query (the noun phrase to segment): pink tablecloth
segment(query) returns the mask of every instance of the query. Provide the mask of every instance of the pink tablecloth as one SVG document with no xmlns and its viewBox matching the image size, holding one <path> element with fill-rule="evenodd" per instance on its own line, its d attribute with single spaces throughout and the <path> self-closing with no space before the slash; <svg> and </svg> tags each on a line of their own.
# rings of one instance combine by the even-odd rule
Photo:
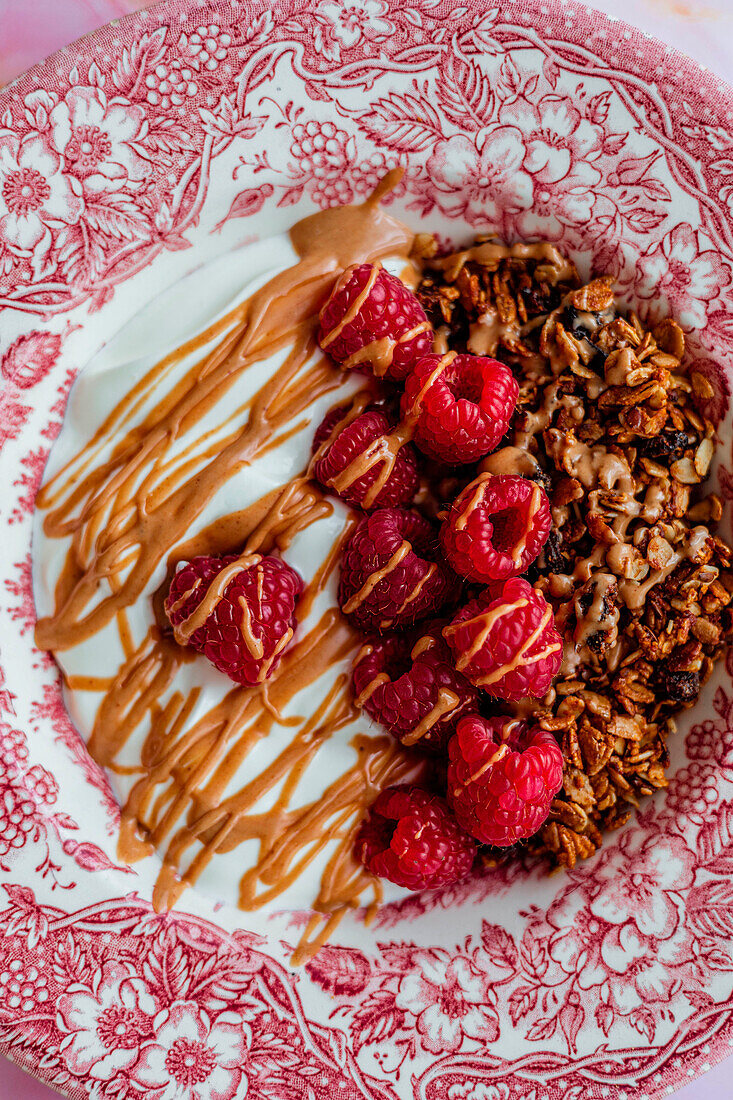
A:
<svg viewBox="0 0 733 1100">
<path fill-rule="evenodd" d="M 67 43 L 112 19 L 147 6 L 150 0 L 0 0 L 0 86 Z M 677 46 L 726 78 L 733 80 L 733 0 L 615 0 L 613 5 L 595 0 L 595 6 L 605 11 L 612 7 L 614 14 Z M 730 1079 L 733 1072 L 733 1061 L 714 1069 L 676 1094 L 676 1100 L 718 1100 L 733 1095 Z M 17 1096 L 23 1100 L 52 1100 L 58 1094 L 33 1081 L 7 1062 L 0 1062 L 0 1095 L 3 1099 Z"/>
</svg>

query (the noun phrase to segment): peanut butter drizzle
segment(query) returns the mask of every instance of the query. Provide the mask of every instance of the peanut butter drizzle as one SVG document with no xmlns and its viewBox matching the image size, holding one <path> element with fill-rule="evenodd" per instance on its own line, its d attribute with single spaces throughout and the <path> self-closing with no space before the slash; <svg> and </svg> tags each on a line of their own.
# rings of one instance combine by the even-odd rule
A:
<svg viewBox="0 0 733 1100">
<path fill-rule="evenodd" d="M 440 719 L 455 709 L 459 702 L 459 696 L 448 688 L 440 687 L 438 694 L 438 701 L 414 728 L 402 737 L 402 743 L 407 746 L 414 745 L 431 730 Z"/>
<path fill-rule="evenodd" d="M 308 721 L 283 717 L 283 710 L 298 692 L 357 650 L 358 637 L 335 607 L 285 650 L 265 684 L 233 688 L 213 709 L 190 724 L 200 689 L 185 697 L 171 688 L 180 664 L 197 658 L 155 625 L 136 647 L 126 624 L 125 610 L 139 599 L 162 560 L 171 578 L 178 563 L 200 553 L 240 553 L 177 633 L 182 641 L 198 627 L 237 570 L 256 563 L 260 554 L 286 549 L 296 534 L 334 510 L 305 472 L 249 507 L 218 520 L 192 537 L 187 534 L 223 482 L 307 423 L 310 404 L 339 387 L 344 374 L 324 358 L 309 364 L 316 349 L 317 311 L 339 273 L 354 263 L 377 261 L 387 254 L 409 255 L 413 234 L 378 208 L 378 200 L 400 176 L 391 172 L 366 204 L 322 211 L 294 225 L 289 235 L 300 262 L 276 276 L 242 304 L 152 368 L 109 415 L 86 447 L 39 492 L 38 506 L 47 510 L 43 528 L 50 537 L 72 539 L 56 589 L 54 613 L 38 622 L 35 639 L 41 648 L 61 650 L 76 646 L 116 621 L 127 658 L 110 682 L 89 678 L 89 690 L 105 690 L 88 747 L 98 763 L 128 773 L 115 759 L 136 730 L 146 730 L 137 779 L 122 808 L 119 857 L 128 862 L 167 845 L 153 900 L 158 909 L 173 904 L 216 855 L 254 838 L 260 852 L 240 883 L 240 905 L 252 910 L 274 899 L 308 866 L 329 841 L 338 840 L 323 876 L 314 909 L 329 916 L 325 931 L 295 951 L 299 962 L 313 952 L 343 911 L 357 907 L 368 887 L 379 900 L 379 885 L 352 856 L 353 837 L 364 812 L 381 787 L 418 774 L 416 762 L 392 738 L 359 736 L 354 741 L 358 762 L 310 806 L 290 806 L 299 777 L 327 738 L 357 715 L 343 674 Z M 281 349 L 288 351 L 280 369 L 225 425 L 174 456 L 174 444 L 201 421 L 245 370 Z M 271 765 L 233 791 L 243 761 L 276 722 L 295 727 L 292 741 Z M 298 602 L 298 619 L 306 617 L 339 561 L 339 541 Z M 273 811 L 254 813 L 255 804 L 277 784 L 279 798 Z M 253 654 L 259 646 L 245 618 L 243 636 Z M 162 596 L 154 598 L 160 624 Z M 167 386 L 176 367 L 182 376 Z"/>
</svg>

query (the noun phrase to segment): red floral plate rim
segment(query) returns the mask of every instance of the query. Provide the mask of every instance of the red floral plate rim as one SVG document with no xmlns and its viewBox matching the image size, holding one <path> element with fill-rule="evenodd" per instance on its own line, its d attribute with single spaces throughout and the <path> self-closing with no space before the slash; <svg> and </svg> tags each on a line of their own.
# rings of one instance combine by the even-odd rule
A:
<svg viewBox="0 0 733 1100">
<path fill-rule="evenodd" d="M 209 1100 L 276 1095 L 484 1100 L 658 1097 L 725 1056 L 733 1042 L 733 960 L 726 946 L 733 932 L 733 690 L 723 669 L 688 726 L 670 793 L 588 865 L 556 885 L 531 887 L 547 904 L 514 912 L 523 877 L 510 872 L 384 910 L 371 931 L 349 924 L 303 973 L 285 963 L 299 917 L 246 921 L 193 896 L 171 916 L 153 914 L 145 877 L 117 865 L 114 852 L 115 803 L 66 716 L 53 665 L 34 649 L 29 531 L 35 493 L 76 369 L 100 344 L 95 331 L 119 327 L 150 287 L 175 281 L 199 255 L 216 255 L 257 231 L 256 213 L 283 228 L 298 212 L 362 197 L 394 162 L 407 165 L 394 209 L 458 236 L 489 220 L 502 234 L 556 238 L 589 266 L 612 272 L 644 316 L 671 311 L 691 333 L 691 350 L 715 390 L 708 409 L 728 450 L 733 259 L 731 89 L 682 54 L 576 3 L 506 2 L 498 7 L 419 0 L 408 9 L 387 0 L 286 0 L 276 5 L 187 0 L 138 12 L 66 48 L 0 92 L 0 308 L 3 336 L 0 442 L 11 488 L 0 504 L 7 531 L 0 639 L 0 707 L 0 883 L 8 900 L 0 911 L 0 1050 L 69 1096 Z M 462 941 L 446 948 L 446 911 L 462 904 Z M 733 476 L 722 462 L 716 474 L 727 502 L 733 497 Z M 91 798 L 80 821 L 77 791 L 81 775 Z"/>
</svg>

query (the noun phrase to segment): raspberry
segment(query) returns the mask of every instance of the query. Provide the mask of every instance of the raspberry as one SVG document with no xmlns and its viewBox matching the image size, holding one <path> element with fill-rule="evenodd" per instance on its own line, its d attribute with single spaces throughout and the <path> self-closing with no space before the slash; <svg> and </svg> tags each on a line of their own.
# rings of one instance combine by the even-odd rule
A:
<svg viewBox="0 0 733 1100">
<path fill-rule="evenodd" d="M 710 761 L 714 760 L 723 767 L 728 768 L 733 767 L 733 729 L 721 726 L 710 720 L 706 720 L 699 724 L 693 726 L 687 736 L 685 744 L 687 755 L 690 759 Z"/>
<path fill-rule="evenodd" d="M 373 720 L 380 723 L 406 746 L 415 745 L 424 751 L 433 753 L 443 751 L 459 717 L 478 705 L 478 694 L 471 684 L 454 668 L 451 654 L 437 627 L 436 633 L 427 633 L 417 641 L 410 651 L 403 636 L 395 635 L 369 641 L 358 654 L 353 667 L 353 684 L 357 706 L 362 706 Z"/>
<path fill-rule="evenodd" d="M 0 858 L 4 856 L 11 850 L 23 847 L 29 834 L 36 826 L 36 806 L 29 794 L 21 787 L 6 785 L 0 788 Z"/>
<path fill-rule="evenodd" d="M 445 355 L 432 354 L 426 356 L 417 363 L 407 378 L 402 403 L 402 418 L 415 425 L 415 441 L 428 456 L 453 465 L 462 465 L 478 461 L 496 447 L 508 428 L 518 397 L 518 385 L 509 368 L 491 358 L 450 352 Z"/>
<path fill-rule="evenodd" d="M 311 194 L 314 200 L 322 209 L 349 204 L 353 198 L 353 192 L 348 180 L 342 177 L 337 176 L 329 178 L 321 179 L 313 178 L 311 185 Z"/>
<path fill-rule="evenodd" d="M 543 595 L 523 579 L 514 578 L 494 584 L 461 610 L 443 632 L 453 652 L 458 670 L 464 673 L 472 683 L 498 698 L 517 700 L 527 696 L 542 697 L 548 690 L 562 660 L 562 639 L 555 626 L 552 612 Z"/>
<path fill-rule="evenodd" d="M 58 784 L 53 775 L 40 765 L 35 765 L 24 775 L 23 785 L 39 807 L 43 805 L 50 806 L 56 802 L 58 795 Z"/>
<path fill-rule="evenodd" d="M 349 136 L 347 132 L 339 129 L 330 121 L 322 122 L 311 120 L 306 123 L 297 123 L 292 129 L 293 140 L 291 146 L 291 152 L 298 161 L 301 172 L 313 177 L 333 177 L 332 169 L 344 169 L 350 157 L 349 148 Z"/>
<path fill-rule="evenodd" d="M 180 106 L 184 103 L 186 98 L 194 96 L 198 93 L 198 85 L 195 78 L 197 73 L 180 59 L 176 59 L 169 63 L 160 62 L 146 78 L 145 83 L 148 89 L 146 98 L 150 104 L 166 109 L 172 106 Z"/>
<path fill-rule="evenodd" d="M 25 966 L 21 960 L 15 959 L 0 970 L 0 1000 L 7 1009 L 20 1010 L 24 1013 L 29 1013 L 43 1005 L 49 999 L 48 978 L 34 966 Z"/>
<path fill-rule="evenodd" d="M 331 489 L 348 504 L 368 510 L 377 507 L 407 506 L 412 502 L 418 487 L 417 455 L 413 446 L 402 442 L 394 432 L 395 427 L 381 409 L 371 408 L 352 418 L 347 405 L 330 411 L 316 432 L 313 447 L 315 456 L 311 473 L 325 487 Z"/>
<path fill-rule="evenodd" d="M 456 499 L 441 530 L 441 543 L 451 565 L 461 576 L 485 583 L 523 573 L 539 554 L 549 535 L 551 524 L 550 506 L 545 492 L 540 486 L 522 477 L 484 473 L 468 485 Z"/>
<path fill-rule="evenodd" d="M 188 50 L 190 54 L 201 67 L 211 71 L 215 70 L 227 56 L 232 40 L 231 34 L 222 31 L 219 25 L 213 23 L 197 27 L 195 32 L 188 38 Z"/>
<path fill-rule="evenodd" d="M 483 843 L 501 847 L 509 846 L 535 833 L 548 816 L 552 799 L 563 783 L 563 759 L 561 751 L 552 734 L 539 729 L 531 730 L 524 722 L 504 717 L 485 719 L 477 715 L 470 715 L 461 719 L 449 744 L 448 798 L 458 821 L 470 834 Z"/>
<path fill-rule="evenodd" d="M 404 379 L 416 359 L 430 351 L 433 335 L 425 313 L 414 294 L 395 276 L 391 275 L 378 264 L 363 264 L 348 268 L 337 282 L 320 315 L 319 344 L 328 354 L 347 369 L 371 370 L 377 377 L 386 376 L 395 382 Z"/>
<path fill-rule="evenodd" d="M 28 760 L 28 749 L 25 734 L 21 731 L 12 728 L 4 723 L 0 723 L 0 784 L 4 781 L 13 782 L 21 775 Z"/>
<path fill-rule="evenodd" d="M 292 638 L 295 627 L 295 602 L 302 590 L 302 581 L 298 574 L 279 559 L 253 554 L 220 558 L 198 557 L 183 565 L 174 576 L 165 603 L 166 614 L 174 628 L 174 635 L 180 644 L 189 644 L 202 653 L 221 671 L 240 684 L 264 683 Z"/>
<path fill-rule="evenodd" d="M 356 627 L 366 631 L 408 626 L 439 611 L 448 601 L 456 597 L 460 586 L 458 580 L 442 561 L 436 532 L 429 521 L 416 513 L 394 509 L 380 509 L 362 520 L 344 549 L 341 565 L 341 577 L 338 596 L 342 610 Z"/>
<path fill-rule="evenodd" d="M 665 808 L 673 813 L 685 818 L 701 823 L 709 817 L 711 808 L 719 801 L 718 780 L 719 771 L 714 765 L 693 761 L 685 768 L 677 772 L 671 780 L 666 797 Z"/>
<path fill-rule="evenodd" d="M 476 844 L 457 823 L 444 799 L 417 787 L 406 785 L 388 788 L 380 793 L 359 831 L 356 841 L 357 858 L 374 874 L 411 890 L 430 889 L 448 885 L 462 879 L 470 872 L 476 853 Z"/>
</svg>

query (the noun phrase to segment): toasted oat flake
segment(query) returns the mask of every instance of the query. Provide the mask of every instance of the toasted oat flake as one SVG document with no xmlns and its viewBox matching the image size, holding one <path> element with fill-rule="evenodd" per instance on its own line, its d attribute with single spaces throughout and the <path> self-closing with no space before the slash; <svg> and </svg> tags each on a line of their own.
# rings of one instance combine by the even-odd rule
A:
<svg viewBox="0 0 733 1100">
<path fill-rule="evenodd" d="M 615 306 L 612 279 L 601 277 L 582 287 L 572 265 L 540 245 L 500 250 L 495 244 L 485 265 L 479 249 L 428 262 L 418 294 L 435 324 L 445 324 L 447 346 L 462 352 L 480 324 L 492 335 L 492 353 L 511 367 L 520 385 L 519 406 L 502 455 L 502 472 L 511 472 L 512 455 L 517 456 L 516 473 L 537 479 L 550 495 L 554 527 L 532 580 L 546 593 L 565 638 L 565 661 L 553 689 L 531 709 L 535 722 L 556 735 L 566 760 L 564 787 L 554 800 L 547 824 L 528 844 L 551 863 L 570 868 L 599 849 L 604 831 L 620 827 L 645 797 L 667 786 L 668 741 L 675 731 L 675 714 L 695 703 L 702 685 L 733 634 L 733 550 L 711 530 L 723 515 L 720 498 L 701 487 L 715 455 L 715 429 L 694 404 L 714 396 L 709 380 L 684 362 L 685 336 L 677 322 L 668 318 L 647 331 L 636 315 L 623 315 Z"/>
</svg>

